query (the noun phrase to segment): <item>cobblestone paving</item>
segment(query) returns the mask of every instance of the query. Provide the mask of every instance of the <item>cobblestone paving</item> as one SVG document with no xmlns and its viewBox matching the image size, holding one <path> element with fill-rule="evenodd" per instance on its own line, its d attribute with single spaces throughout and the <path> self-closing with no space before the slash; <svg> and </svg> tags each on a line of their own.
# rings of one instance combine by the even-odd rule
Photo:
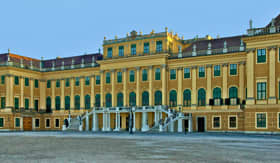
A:
<svg viewBox="0 0 280 163">
<path fill-rule="evenodd" d="M 250 162 L 254 163 L 261 162 L 280 162 L 280 135 L 254 135 L 232 134 L 198 134 L 198 133 L 183 135 L 185 134 L 141 134 L 141 133 L 130 135 L 127 133 L 96 133 L 86 132 L 80 133 L 64 132 L 19 132 L 3 133 L 0 133 L 0 163 L 11 162 L 122 162 L 212 162 Z"/>
</svg>

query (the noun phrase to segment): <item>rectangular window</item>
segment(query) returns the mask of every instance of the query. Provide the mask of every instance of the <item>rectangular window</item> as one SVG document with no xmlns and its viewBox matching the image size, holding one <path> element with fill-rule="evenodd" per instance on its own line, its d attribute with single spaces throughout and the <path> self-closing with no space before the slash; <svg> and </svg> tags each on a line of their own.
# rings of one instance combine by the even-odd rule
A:
<svg viewBox="0 0 280 163">
<path fill-rule="evenodd" d="M 230 64 L 230 75 L 237 75 L 237 64 Z"/>
<path fill-rule="evenodd" d="M 185 80 L 186 78 L 190 78 L 190 68 L 184 68 L 184 76 Z"/>
<path fill-rule="evenodd" d="M 55 127 L 58 128 L 60 127 L 60 120 L 59 119 L 55 119 Z"/>
<path fill-rule="evenodd" d="M 29 86 L 29 78 L 25 78 L 25 86 Z"/>
<path fill-rule="evenodd" d="M 106 84 L 110 84 L 110 73 L 108 71 L 106 74 Z"/>
<path fill-rule="evenodd" d="M 37 112 L 39 108 L 39 100 L 34 100 L 34 108 Z"/>
<path fill-rule="evenodd" d="M 171 69 L 170 72 L 170 80 L 176 80 L 176 69 Z"/>
<path fill-rule="evenodd" d="M 4 127 L 4 118 L 0 117 L 0 128 Z"/>
<path fill-rule="evenodd" d="M 213 128 L 220 128 L 220 117 L 214 117 L 213 120 Z"/>
<path fill-rule="evenodd" d="M 134 82 L 135 80 L 135 73 L 132 69 L 130 72 L 130 82 Z"/>
<path fill-rule="evenodd" d="M 19 78 L 20 77 L 16 76 L 14 78 L 14 83 L 15 85 L 19 85 Z"/>
<path fill-rule="evenodd" d="M 122 72 L 117 72 L 117 81 L 118 83 L 122 83 Z"/>
<path fill-rule="evenodd" d="M 47 80 L 47 88 L 51 88 L 51 80 Z"/>
<path fill-rule="evenodd" d="M 80 84 L 80 79 L 81 78 L 77 77 L 75 79 L 75 86 L 79 86 Z"/>
<path fill-rule="evenodd" d="M 264 113 L 257 113 L 256 116 L 257 126 L 255 127 L 260 128 L 266 128 L 266 114 Z"/>
<path fill-rule="evenodd" d="M 15 118 L 15 127 L 20 127 L 20 118 Z"/>
<path fill-rule="evenodd" d="M 278 113 L 278 128 L 280 128 L 280 113 Z"/>
<path fill-rule="evenodd" d="M 46 119 L 46 121 L 44 122 L 46 122 L 45 126 L 46 128 L 50 128 L 50 119 Z"/>
<path fill-rule="evenodd" d="M 258 49 L 257 52 L 257 63 L 265 63 L 266 61 L 266 49 Z"/>
<path fill-rule="evenodd" d="M 205 68 L 203 67 L 199 67 L 199 77 L 201 78 L 205 77 Z"/>
<path fill-rule="evenodd" d="M 14 105 L 15 109 L 19 109 L 19 98 L 15 97 L 14 100 Z"/>
<path fill-rule="evenodd" d="M 56 88 L 59 88 L 60 86 L 60 80 L 56 80 Z"/>
<path fill-rule="evenodd" d="M 156 68 L 155 71 L 155 80 L 161 80 L 161 73 L 160 68 Z"/>
<path fill-rule="evenodd" d="M 229 117 L 229 128 L 237 128 L 237 117 L 236 116 L 233 116 Z"/>
<path fill-rule="evenodd" d="M 70 79 L 68 77 L 65 81 L 65 87 L 69 87 L 70 85 Z"/>
<path fill-rule="evenodd" d="M 258 83 L 257 84 L 257 99 L 260 100 L 265 100 L 266 98 L 266 82 L 260 82 Z"/>
<path fill-rule="evenodd" d="M 39 128 L 40 126 L 40 119 L 35 119 L 35 128 Z"/>
<path fill-rule="evenodd" d="M 100 76 L 98 74 L 96 77 L 96 85 L 100 85 Z"/>
<path fill-rule="evenodd" d="M 90 85 L 90 77 L 85 77 L 85 85 L 88 86 Z"/>
<path fill-rule="evenodd" d="M 108 58 L 112 58 L 112 54 L 113 52 L 112 47 L 111 47 L 107 49 L 107 56 Z"/>
<path fill-rule="evenodd" d="M 144 43 L 144 54 L 148 54 L 149 52 L 149 43 L 147 42 L 148 43 Z"/>
<path fill-rule="evenodd" d="M 214 76 L 217 77 L 215 76 L 220 76 L 220 65 L 215 65 L 214 68 Z"/>
<path fill-rule="evenodd" d="M 3 74 L 1 77 L 1 84 L 5 84 L 5 76 Z"/>
<path fill-rule="evenodd" d="M 156 52 L 162 52 L 162 41 L 156 41 Z"/>
<path fill-rule="evenodd" d="M 39 83 L 38 79 L 35 79 L 34 82 L 35 88 L 38 88 L 39 87 Z"/>
<path fill-rule="evenodd" d="M 25 99 L 25 109 L 29 109 L 29 99 Z"/>
<path fill-rule="evenodd" d="M 119 46 L 119 56 L 124 56 L 124 47 L 123 46 Z"/>
<path fill-rule="evenodd" d="M 132 44 L 131 47 L 131 55 L 136 55 L 136 44 Z"/>
<path fill-rule="evenodd" d="M 143 69 L 142 72 L 142 81 L 147 81 L 148 79 L 147 69 Z"/>
<path fill-rule="evenodd" d="M 5 97 L 1 97 L 1 108 L 4 109 L 6 104 Z"/>
</svg>

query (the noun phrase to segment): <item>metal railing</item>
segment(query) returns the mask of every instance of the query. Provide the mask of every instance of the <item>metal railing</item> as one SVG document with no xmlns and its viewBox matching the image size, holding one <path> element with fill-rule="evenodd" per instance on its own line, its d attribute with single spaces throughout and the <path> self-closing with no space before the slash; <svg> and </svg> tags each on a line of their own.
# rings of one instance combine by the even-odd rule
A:
<svg viewBox="0 0 280 163">
<path fill-rule="evenodd" d="M 272 26 L 270 27 L 259 28 L 255 28 L 249 29 L 247 30 L 248 36 L 264 35 L 266 34 L 279 33 L 280 31 L 280 26 Z"/>
</svg>

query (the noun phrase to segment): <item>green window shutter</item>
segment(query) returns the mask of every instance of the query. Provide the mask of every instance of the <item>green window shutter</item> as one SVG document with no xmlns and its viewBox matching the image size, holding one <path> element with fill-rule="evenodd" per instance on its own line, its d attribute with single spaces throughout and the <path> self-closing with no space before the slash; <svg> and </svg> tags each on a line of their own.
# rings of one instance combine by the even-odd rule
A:
<svg viewBox="0 0 280 163">
<path fill-rule="evenodd" d="M 90 79 L 91 78 L 87 77 L 85 79 L 85 85 L 88 85 L 86 86 L 90 85 Z"/>
<path fill-rule="evenodd" d="M 6 106 L 6 102 L 5 97 L 1 97 L 1 107 L 3 110 Z"/>
<path fill-rule="evenodd" d="M 176 80 L 176 70 L 175 69 L 171 69 L 170 72 L 170 79 L 172 80 Z"/>
<path fill-rule="evenodd" d="M 0 127 L 4 127 L 4 118 L 0 118 Z"/>
<path fill-rule="evenodd" d="M 205 68 L 203 67 L 199 67 L 199 77 L 201 78 L 205 77 Z"/>
<path fill-rule="evenodd" d="M 34 107 L 37 112 L 39 109 L 39 100 L 34 100 Z"/>
<path fill-rule="evenodd" d="M 5 76 L 3 74 L 1 77 L 1 84 L 5 84 Z"/>
<path fill-rule="evenodd" d="M 134 71 L 130 71 L 130 82 L 134 82 L 135 80 L 135 72 Z"/>
<path fill-rule="evenodd" d="M 155 73 L 155 80 L 161 80 L 161 75 L 160 68 L 156 68 Z"/>
<path fill-rule="evenodd" d="M 156 41 L 156 52 L 162 52 L 162 41 Z"/>
<path fill-rule="evenodd" d="M 95 105 L 96 107 L 100 107 L 101 106 L 100 103 L 100 94 L 96 94 L 95 99 Z"/>
<path fill-rule="evenodd" d="M 260 128 L 266 128 L 266 114 L 262 113 L 258 113 L 257 116 L 257 127 Z"/>
<path fill-rule="evenodd" d="M 213 93 L 213 98 L 216 99 L 221 99 L 221 89 L 219 88 L 214 88 Z"/>
<path fill-rule="evenodd" d="M 237 98 L 238 96 L 238 89 L 236 87 L 232 87 L 230 88 L 229 89 L 229 98 Z"/>
<path fill-rule="evenodd" d="M 65 110 L 70 110 L 70 97 L 69 96 L 65 96 Z"/>
<path fill-rule="evenodd" d="M 98 74 L 96 77 L 96 85 L 100 85 L 100 76 Z"/>
<path fill-rule="evenodd" d="M 214 76 L 220 76 L 220 65 L 215 65 L 214 68 Z"/>
<path fill-rule="evenodd" d="M 117 72 L 117 82 L 120 83 L 122 82 L 122 72 Z"/>
<path fill-rule="evenodd" d="M 25 78 L 25 86 L 29 86 L 29 78 Z"/>
<path fill-rule="evenodd" d="M 111 46 L 110 48 L 107 49 L 107 56 L 108 58 L 112 58 L 113 51 Z"/>
<path fill-rule="evenodd" d="M 258 49 L 257 52 L 257 62 L 260 63 L 265 63 L 266 61 L 266 49 Z"/>
<path fill-rule="evenodd" d="M 123 46 L 119 46 L 119 56 L 124 56 L 124 47 Z"/>
<path fill-rule="evenodd" d="M 90 109 L 90 104 L 91 102 L 90 97 L 91 96 L 87 95 L 85 97 L 85 109 Z"/>
<path fill-rule="evenodd" d="M 38 88 L 39 87 L 39 83 L 38 79 L 35 79 L 34 82 L 35 88 Z"/>
<path fill-rule="evenodd" d="M 204 89 L 202 88 L 201 87 L 198 91 L 198 106 L 205 106 L 206 104 L 206 93 Z"/>
<path fill-rule="evenodd" d="M 56 87 L 59 88 L 60 86 L 60 80 L 56 80 Z"/>
<path fill-rule="evenodd" d="M 60 110 L 61 106 L 60 105 L 60 96 L 56 96 L 55 99 L 55 106 L 56 110 Z"/>
<path fill-rule="evenodd" d="M 129 95 L 129 106 L 136 106 L 136 94 L 133 92 L 132 91 Z"/>
<path fill-rule="evenodd" d="M 80 96 L 76 95 L 78 96 L 75 96 L 75 108 L 76 110 L 80 110 Z"/>
<path fill-rule="evenodd" d="M 67 78 L 65 82 L 65 86 L 68 87 L 70 86 L 70 79 Z"/>
<path fill-rule="evenodd" d="M 15 109 L 19 109 L 19 98 L 15 97 L 17 98 L 14 98 L 14 105 Z"/>
<path fill-rule="evenodd" d="M 149 52 L 149 43 L 144 43 L 144 54 L 148 54 Z"/>
<path fill-rule="evenodd" d="M 188 89 L 184 91 L 183 94 L 183 106 L 191 106 L 191 91 Z"/>
<path fill-rule="evenodd" d="M 142 72 L 142 81 L 147 81 L 148 80 L 148 76 L 147 71 L 145 68 Z"/>
<path fill-rule="evenodd" d="M 77 77 L 75 79 L 75 86 L 79 86 L 80 84 L 80 79 L 81 78 Z"/>
<path fill-rule="evenodd" d="M 131 55 L 136 55 L 136 44 L 132 44 L 131 47 Z"/>
<path fill-rule="evenodd" d="M 112 97 L 110 93 L 108 93 L 107 95 L 106 93 L 105 99 L 106 103 L 106 107 L 112 107 Z"/>
<path fill-rule="evenodd" d="M 122 107 L 123 105 L 123 94 L 122 93 L 118 93 L 117 96 L 117 105 L 118 107 Z"/>
<path fill-rule="evenodd" d="M 19 78 L 20 77 L 16 76 L 14 78 L 14 83 L 15 85 L 19 85 Z"/>
<path fill-rule="evenodd" d="M 177 92 L 175 90 L 171 90 L 173 91 L 170 91 L 169 96 L 169 105 L 172 107 L 176 107 L 177 105 Z"/>
<path fill-rule="evenodd" d="M 230 75 L 237 75 L 237 64 L 230 64 Z"/>
<path fill-rule="evenodd" d="M 107 72 L 106 75 L 106 84 L 110 84 L 110 80 L 111 82 L 110 77 L 111 77 L 109 72 Z"/>
<path fill-rule="evenodd" d="M 49 80 L 47 80 L 47 88 L 51 88 L 51 81 Z"/>
<path fill-rule="evenodd" d="M 29 109 L 29 99 L 25 99 L 25 109 Z"/>
</svg>

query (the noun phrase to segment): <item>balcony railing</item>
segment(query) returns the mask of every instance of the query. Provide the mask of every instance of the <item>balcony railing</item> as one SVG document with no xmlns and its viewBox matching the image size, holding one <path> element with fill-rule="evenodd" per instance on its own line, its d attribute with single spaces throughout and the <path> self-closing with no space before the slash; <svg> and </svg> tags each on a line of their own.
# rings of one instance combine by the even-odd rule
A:
<svg viewBox="0 0 280 163">
<path fill-rule="evenodd" d="M 164 54 L 168 53 L 169 55 L 170 53 L 173 54 L 169 51 L 164 50 L 166 51 L 161 50 L 163 51 L 155 51 L 147 53 L 139 53 L 135 55 L 131 55 L 130 53 L 128 54 L 126 54 L 122 56 L 116 56 L 108 57 L 104 57 L 103 60 L 119 59 L 126 58 L 136 57 L 143 56 L 148 56 L 153 55 Z"/>
<path fill-rule="evenodd" d="M 279 33 L 280 31 L 280 26 L 270 26 L 272 27 L 260 28 L 255 28 L 249 29 L 247 30 L 248 36 L 264 35 L 266 34 Z"/>
</svg>

